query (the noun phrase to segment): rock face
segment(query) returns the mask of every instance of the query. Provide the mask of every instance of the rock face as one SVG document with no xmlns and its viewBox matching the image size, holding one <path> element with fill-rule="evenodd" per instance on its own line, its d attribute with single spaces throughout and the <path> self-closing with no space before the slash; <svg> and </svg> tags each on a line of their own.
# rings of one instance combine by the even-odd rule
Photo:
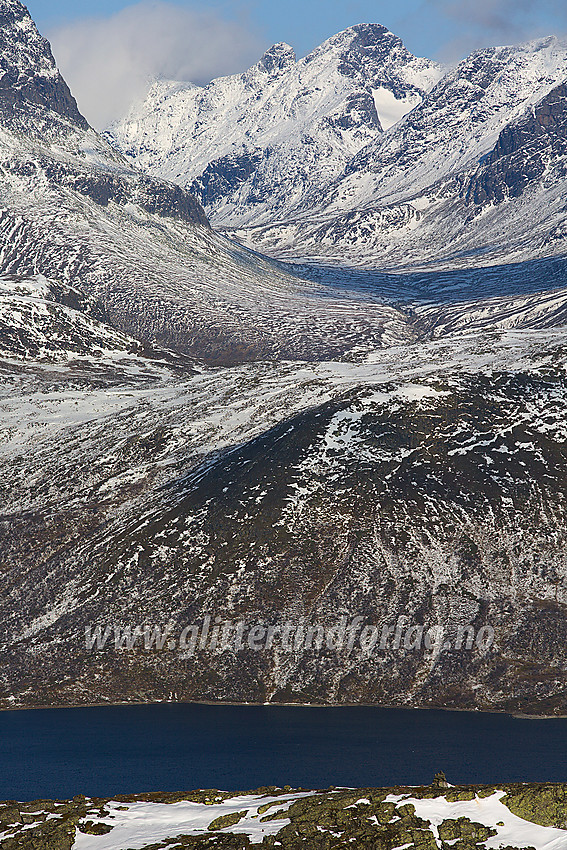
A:
<svg viewBox="0 0 567 850">
<path fill-rule="evenodd" d="M 413 57 L 399 39 L 380 25 L 360 24 L 334 36 L 302 60 L 296 61 L 292 48 L 284 44 L 275 45 L 251 68 L 242 74 L 214 80 L 205 88 L 179 83 L 155 83 L 144 103 L 133 107 L 129 115 L 109 132 L 118 148 L 151 173 L 176 181 L 196 194 L 219 224 L 270 221 L 313 206 L 322 188 L 340 174 L 350 158 L 392 122 L 417 104 L 441 74 L 435 63 Z"/>
<path fill-rule="evenodd" d="M 86 131 L 88 124 L 79 112 L 76 102 L 56 67 L 48 41 L 40 35 L 25 6 L 17 0 L 0 0 L 0 115 L 3 127 L 9 126 L 15 129 L 25 129 L 38 122 L 42 125 L 45 118 L 45 110 L 52 112 L 67 122 Z"/>
<path fill-rule="evenodd" d="M 564 178 L 567 173 L 567 84 L 563 83 L 553 90 L 519 119 L 503 129 L 493 150 L 485 159 L 467 187 L 466 199 L 469 204 L 482 205 L 492 202 L 499 203 L 505 199 L 519 197 L 529 187 L 540 181 L 547 170 L 555 170 L 557 179 Z"/>
</svg>

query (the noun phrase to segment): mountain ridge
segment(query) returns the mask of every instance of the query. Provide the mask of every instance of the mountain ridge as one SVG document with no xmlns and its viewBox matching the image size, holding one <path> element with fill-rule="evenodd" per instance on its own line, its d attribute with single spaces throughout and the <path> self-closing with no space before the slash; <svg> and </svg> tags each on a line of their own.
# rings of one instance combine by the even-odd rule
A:
<svg viewBox="0 0 567 850">
<path fill-rule="evenodd" d="M 49 43 L 38 31 L 26 7 L 17 0 L 2 0 L 0 7 L 0 107 L 3 125 L 21 126 L 21 113 L 25 115 L 32 111 L 37 121 L 39 108 L 47 107 L 69 123 L 86 131 L 88 124 L 79 111 L 75 100 L 56 67 Z"/>
<path fill-rule="evenodd" d="M 144 167 L 155 157 L 161 158 L 160 172 L 191 190 L 223 219 L 243 192 L 257 219 L 289 210 L 316 194 L 376 132 L 383 132 L 376 100 L 389 94 L 388 109 L 408 110 L 436 80 L 440 72 L 434 63 L 413 57 L 398 38 L 381 26 L 365 24 L 352 27 L 327 40 L 304 58 L 294 61 L 291 47 L 276 44 L 264 56 L 276 50 L 278 58 L 272 74 L 266 72 L 265 57 L 244 73 L 218 79 L 203 87 L 188 84 L 155 82 L 140 115 L 134 112 L 122 125 L 111 128 L 108 136 L 123 151 Z M 231 201 L 231 178 L 234 182 L 234 197 Z M 143 123 L 143 137 L 137 135 Z"/>
<path fill-rule="evenodd" d="M 561 183 L 563 148 L 556 144 L 523 159 L 517 155 L 514 176 L 484 176 L 494 172 L 495 149 L 501 136 L 527 120 L 531 109 L 541 110 L 554 89 L 567 77 L 567 43 L 551 35 L 522 45 L 479 49 L 443 74 L 438 70 L 415 102 L 396 101 L 400 110 L 385 133 L 375 120 L 388 89 L 374 89 L 378 74 L 389 75 L 390 97 L 397 90 L 393 81 L 407 66 L 395 54 L 401 42 L 379 25 L 361 25 L 334 36 L 307 57 L 315 65 L 333 49 L 334 42 L 354 44 L 359 38 L 377 48 L 371 55 L 382 68 L 365 85 L 366 110 L 360 113 L 368 139 L 356 152 L 344 155 L 331 137 L 320 138 L 306 124 L 304 173 L 298 175 L 288 160 L 298 158 L 296 143 L 283 139 L 284 152 L 260 140 L 255 146 L 240 141 L 230 153 L 231 126 L 243 121 L 248 133 L 260 132 L 246 104 L 238 103 L 229 120 L 222 107 L 211 104 L 199 116 L 199 130 L 193 133 L 193 112 L 200 96 L 224 82 L 216 80 L 204 89 L 193 89 L 185 100 L 177 84 L 160 84 L 162 94 L 150 93 L 145 106 L 134 107 L 129 117 L 114 130 L 114 142 L 145 169 L 190 186 L 202 200 L 215 225 L 241 243 L 279 259 L 320 264 L 349 262 L 382 269 L 419 266 L 432 254 L 447 264 L 457 254 L 469 257 L 469 265 L 479 264 L 486 254 L 495 265 L 531 257 L 525 241 L 543 258 L 567 251 L 562 224 L 564 201 Z M 518 197 L 525 192 L 530 196 L 538 239 L 530 239 L 526 229 L 527 207 L 522 201 L 491 217 L 491 204 Z M 282 132 L 282 114 L 270 106 L 269 97 L 265 103 L 272 135 Z M 212 143 L 218 135 L 230 143 L 220 158 Z M 159 121 L 169 122 L 171 136 L 160 136 Z M 554 168 L 555 177 L 544 184 L 539 178 Z M 328 164 L 322 172 L 313 162 L 317 159 Z M 318 114 L 308 116 L 312 126 L 318 126 Z M 484 180 L 483 199 L 475 188 Z M 352 57 L 367 56 L 353 47 Z M 142 149 L 136 149 L 136 139 L 143 136 Z M 534 145 L 546 143 L 542 133 Z M 348 70 L 348 61 L 336 66 Z"/>
<path fill-rule="evenodd" d="M 466 61 L 456 73 L 420 95 L 420 104 L 386 132 L 372 124 L 373 145 L 394 155 L 404 133 L 423 144 L 389 177 L 373 159 L 360 181 L 384 182 L 384 199 L 352 197 L 352 208 L 303 210 L 292 236 L 289 220 L 252 232 L 278 252 L 284 240 L 304 261 L 293 266 L 246 248 L 209 227 L 199 203 L 182 188 L 139 171 L 93 130 L 74 124 L 43 102 L 20 111 L 30 131 L 18 134 L 8 118 L 0 131 L 0 409 L 0 545 L 4 591 L 0 599 L 0 707 L 167 699 L 328 703 L 360 702 L 520 711 L 536 715 L 565 713 L 567 569 L 566 439 L 567 289 L 561 230 L 565 217 L 563 93 L 545 67 L 563 68 L 567 55 L 551 41 L 535 51 L 499 49 Z M 187 656 L 181 647 L 154 653 L 112 645 L 97 653 L 86 647 L 85 629 L 109 623 L 125 629 L 154 622 L 184 627 L 208 615 L 280 627 L 289 622 L 313 626 L 359 617 L 376 629 L 406 617 L 416 627 L 442 626 L 451 641 L 462 628 L 494 629 L 493 645 L 460 649 L 391 647 L 367 657 L 273 645 L 259 653 L 228 649 Z M 320 139 L 340 139 L 344 156 L 368 136 L 367 114 L 379 113 L 366 69 L 341 68 L 346 51 L 332 43 L 300 68 L 314 86 L 292 89 L 282 114 L 291 123 L 291 107 L 308 121 L 317 104 Z M 284 45 L 268 52 L 249 80 L 241 75 L 221 84 L 221 102 L 237 110 L 244 89 L 254 99 L 268 79 L 271 98 L 258 101 L 268 121 L 278 84 L 299 66 Z M 379 84 L 393 44 L 381 29 L 347 33 L 353 56 L 366 60 Z M 442 160 L 463 115 L 479 134 L 460 152 L 463 168 L 426 181 L 429 154 Z M 514 197 L 492 198 L 511 172 L 521 177 L 540 156 L 546 169 Z M 389 205 L 405 167 L 421 193 Z M 467 205 L 467 179 L 476 176 L 487 197 Z M 38 41 L 32 23 L 17 31 L 24 53 Z M 515 108 L 520 124 L 497 144 Z M 408 75 L 431 72 L 406 56 Z M 238 192 L 252 175 L 244 155 Z M 301 196 L 303 160 L 291 178 Z M 41 80 L 45 53 L 32 53 Z M 295 204 L 284 172 L 280 189 Z M 427 151 L 428 134 L 439 140 L 439 150 Z M 320 147 L 298 138 L 308 156 Z M 341 86 L 329 93 L 328 69 Z M 183 96 L 206 97 L 192 86 Z M 352 257 L 373 267 L 352 268 Z"/>
</svg>

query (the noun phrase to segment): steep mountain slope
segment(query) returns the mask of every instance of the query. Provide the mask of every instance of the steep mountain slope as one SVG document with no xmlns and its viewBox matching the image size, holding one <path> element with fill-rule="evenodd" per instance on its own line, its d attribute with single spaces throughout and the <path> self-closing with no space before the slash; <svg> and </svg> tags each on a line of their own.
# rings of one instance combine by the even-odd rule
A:
<svg viewBox="0 0 567 850">
<path fill-rule="evenodd" d="M 423 142 L 435 124 L 429 98 L 446 99 L 446 115 L 472 85 L 482 140 L 492 119 L 498 129 L 481 164 L 474 143 L 458 171 L 426 186 L 420 197 L 423 235 L 396 273 L 281 264 L 232 243 L 211 229 L 198 202 L 181 187 L 141 173 L 85 125 L 25 9 L 15 0 L 0 0 L 0 34 L 30 58 L 7 97 L 8 118 L 0 121 L 0 375 L 0 545 L 3 592 L 0 596 L 0 706 L 163 698 L 341 702 L 358 701 L 521 709 L 535 713 L 565 712 L 565 541 L 567 302 L 563 257 L 505 265 L 479 264 L 477 239 L 481 226 L 514 240 L 509 221 L 543 197 L 554 226 L 561 226 L 564 90 L 545 77 L 534 95 L 533 62 L 560 67 L 564 55 L 550 44 L 526 50 L 533 109 L 510 120 L 514 95 L 502 106 L 503 69 L 490 71 L 484 107 L 481 71 L 466 63 L 452 83 L 440 83 L 411 114 L 381 135 L 385 151 L 404 126 Z M 100 653 L 85 644 L 85 629 L 169 624 L 179 630 L 208 616 L 255 626 L 331 626 L 344 617 L 382 630 L 406 617 L 411 626 L 443 628 L 452 647 L 388 647 L 374 654 L 272 644 L 261 651 L 208 647 L 192 653 L 177 643 L 155 651 L 110 640 Z M 376 38 L 402 50 L 380 27 L 350 30 L 348 78 L 366 81 Z M 278 48 L 252 74 L 253 81 L 293 73 L 288 51 Z M 536 204 L 527 252 L 542 253 L 550 223 Z M 460 628 L 495 629 L 494 645 L 453 646 Z M 345 33 L 305 66 L 335 69 Z M 317 248 L 341 256 L 340 242 L 319 232 Z M 338 228 L 334 209 L 312 225 Z M 459 230 L 465 210 L 469 217 L 470 243 Z M 378 238 L 376 228 L 368 235 L 369 255 Z M 435 257 L 430 254 L 447 239 L 455 240 Z M 561 231 L 548 253 L 559 253 Z M 420 259 L 422 268 L 407 268 L 411 257 Z M 305 216 L 303 235 L 315 239 Z"/>
<path fill-rule="evenodd" d="M 500 339 L 490 334 L 436 343 L 381 352 L 373 365 L 256 364 L 180 377 L 173 364 L 139 361 L 140 380 L 134 378 L 132 357 L 119 376 L 115 366 L 102 364 L 95 373 L 79 363 L 47 370 L 24 358 L 3 387 L 1 447 L 2 514 L 0 527 L 3 562 L 1 698 L 5 705 L 160 699 L 174 692 L 179 699 L 365 702 L 517 709 L 538 713 L 565 710 L 565 486 L 566 332 L 516 331 Z M 274 644 L 264 651 L 209 646 L 193 653 L 175 643 L 185 625 L 201 624 L 208 614 L 211 620 L 279 628 L 335 627 L 344 618 L 383 630 L 397 625 L 441 627 L 453 643 L 460 627 L 495 629 L 495 645 L 466 651 L 387 646 L 365 655 L 358 644 L 349 652 Z M 115 648 L 113 630 L 146 626 L 171 627 L 174 645 L 161 650 Z M 100 626 L 111 634 L 103 652 L 87 648 L 84 631 Z"/>
<path fill-rule="evenodd" d="M 387 135 L 375 140 L 351 161 L 345 170 L 345 178 L 332 193 L 336 205 L 340 210 L 354 191 L 359 206 L 378 201 L 389 204 L 414 196 L 418 196 L 434 184 L 458 174 L 490 153 L 504 127 L 548 94 L 567 74 L 567 44 L 553 37 L 517 47 L 491 48 L 475 52 L 444 77 L 417 108 Z"/>
<path fill-rule="evenodd" d="M 86 125 L 57 70 L 47 43 L 41 38 L 24 7 L 14 0 L 3 0 L 0 38 L 10 44 L 2 61 L 13 70 L 4 76 L 14 84 L 8 86 L 0 135 L 0 171 L 4 203 L 0 215 L 0 271 L 12 275 L 44 275 L 79 288 L 102 305 L 111 323 L 123 333 L 176 349 L 214 363 L 270 356 L 310 357 L 340 355 L 365 341 L 373 347 L 384 337 L 407 338 L 405 315 L 365 295 L 347 302 L 324 287 L 224 239 L 211 230 L 200 204 L 180 187 L 141 174 Z"/>
<path fill-rule="evenodd" d="M 567 83 L 562 82 L 520 117 L 506 126 L 501 132 L 496 144 L 490 153 L 482 158 L 480 166 L 467 186 L 466 200 L 476 206 L 497 203 L 522 195 L 531 184 L 544 178 L 548 186 L 563 179 L 567 172 Z"/>
<path fill-rule="evenodd" d="M 268 226 L 232 231 L 242 241 L 279 257 L 355 263 L 394 269 L 436 263 L 441 267 L 483 266 L 565 253 L 565 211 L 566 207 L 564 130 L 565 106 L 563 81 L 567 75 L 567 48 L 555 39 L 546 39 L 517 48 L 496 48 L 475 53 L 442 79 L 417 108 L 355 156 L 312 213 Z"/>
<path fill-rule="evenodd" d="M 303 59 L 296 61 L 292 48 L 285 44 L 274 45 L 254 67 L 239 75 L 214 80 L 205 87 L 173 82 L 155 82 L 144 103 L 135 105 L 124 120 L 111 129 L 110 137 L 125 154 L 150 173 L 171 179 L 197 194 L 216 224 L 254 223 L 265 222 L 310 208 L 330 181 L 339 176 L 350 159 L 389 126 L 417 104 L 440 76 L 440 69 L 428 60 L 413 57 L 398 38 L 380 25 L 362 24 L 335 35 Z"/>
<path fill-rule="evenodd" d="M 46 107 L 50 113 L 50 123 L 56 121 L 56 116 L 86 130 L 88 124 L 81 115 L 67 85 L 56 68 L 49 43 L 39 34 L 25 7 L 21 3 L 4 0 L 0 9 L 0 109 L 3 127 L 9 126 L 15 129 L 35 129 L 43 132 L 47 129 L 44 123 Z M 36 125 L 31 127 L 28 119 L 32 114 Z"/>
</svg>

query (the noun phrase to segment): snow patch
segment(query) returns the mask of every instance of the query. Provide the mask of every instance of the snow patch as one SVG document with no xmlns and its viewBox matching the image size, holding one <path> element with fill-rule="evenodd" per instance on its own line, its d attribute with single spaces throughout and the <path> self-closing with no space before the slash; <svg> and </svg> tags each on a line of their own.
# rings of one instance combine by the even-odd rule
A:
<svg viewBox="0 0 567 850">
<path fill-rule="evenodd" d="M 438 839 L 438 828 L 444 820 L 465 817 L 476 823 L 481 823 L 498 831 L 498 834 L 485 842 L 487 850 L 495 850 L 505 846 L 522 847 L 532 846 L 537 850 L 564 850 L 567 846 L 567 831 L 533 824 L 513 814 L 500 800 L 505 796 L 505 791 L 497 791 L 493 795 L 483 798 L 476 796 L 474 800 L 450 802 L 443 797 L 438 797 L 431 799 L 419 799 L 390 794 L 384 801 L 405 805 L 410 804 L 414 806 L 417 815 L 430 823 Z"/>
<path fill-rule="evenodd" d="M 113 826 L 111 832 L 101 836 L 88 835 L 78 832 L 72 850 L 116 850 L 127 847 L 131 850 L 141 850 L 151 844 L 174 838 L 179 835 L 212 835 L 207 827 L 219 817 L 246 811 L 245 815 L 239 823 L 220 832 L 245 834 L 250 837 L 251 843 L 260 844 L 265 836 L 274 835 L 291 821 L 284 819 L 269 821 L 260 821 L 258 807 L 271 802 L 278 804 L 273 813 L 286 808 L 295 800 L 309 796 L 315 792 L 306 792 L 277 797 L 245 795 L 228 799 L 216 805 L 209 805 L 186 801 L 173 804 L 138 802 L 126 805 L 112 802 L 106 806 L 110 813 L 109 817 L 97 818 L 97 822 Z"/>
<path fill-rule="evenodd" d="M 382 86 L 372 90 L 374 101 L 382 127 L 385 131 L 402 119 L 407 114 L 422 102 L 422 97 L 416 92 L 407 93 L 403 98 L 398 98 L 388 89 Z"/>
</svg>

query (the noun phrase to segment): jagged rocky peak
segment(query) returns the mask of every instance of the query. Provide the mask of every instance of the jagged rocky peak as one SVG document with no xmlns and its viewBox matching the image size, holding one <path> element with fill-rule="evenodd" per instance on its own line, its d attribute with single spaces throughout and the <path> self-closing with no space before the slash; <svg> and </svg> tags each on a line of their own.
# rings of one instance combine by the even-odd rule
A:
<svg viewBox="0 0 567 850">
<path fill-rule="evenodd" d="M 380 24 L 359 24 L 334 35 L 303 58 L 297 59 L 292 48 L 283 42 L 272 46 L 256 64 L 243 73 L 214 80 L 204 87 L 176 82 L 163 82 L 151 89 L 144 102 L 133 105 L 127 115 L 108 130 L 117 148 L 149 173 L 178 183 L 198 196 L 217 225 L 232 226 L 253 220 L 257 223 L 310 209 L 327 185 L 340 176 L 350 159 L 419 104 L 442 74 L 438 64 L 412 55 L 400 39 Z"/>
<path fill-rule="evenodd" d="M 310 54 L 311 58 L 331 50 L 337 50 L 342 53 L 349 51 L 355 53 L 370 52 L 386 48 L 393 43 L 403 45 L 402 41 L 381 24 L 373 23 L 361 23 L 347 28 L 328 38 Z"/>
<path fill-rule="evenodd" d="M 366 59 L 377 60 L 381 62 L 386 58 L 390 58 L 406 60 L 416 58 L 407 49 L 400 38 L 380 24 L 373 24 L 364 23 L 348 28 L 330 40 L 330 44 L 344 45 L 343 56 L 345 64 L 342 69 L 343 73 L 349 75 L 349 61 L 358 64 Z"/>
<path fill-rule="evenodd" d="M 411 89 L 426 92 L 440 79 L 442 72 L 438 64 L 428 59 L 416 57 L 407 49 L 402 40 L 381 24 L 371 23 L 362 23 L 348 28 L 326 40 L 323 44 L 306 57 L 304 61 L 308 63 L 318 59 L 325 54 L 338 54 L 338 70 L 344 76 L 358 80 L 372 80 L 383 85 L 397 96 L 402 97 Z"/>
<path fill-rule="evenodd" d="M 258 64 L 258 68 L 272 74 L 276 74 L 279 72 L 284 71 L 296 62 L 296 56 L 292 47 L 284 42 L 281 42 L 269 48 L 263 55 Z"/>
<path fill-rule="evenodd" d="M 14 126 L 29 129 L 26 116 L 47 109 L 82 129 L 88 129 L 88 124 L 79 111 L 75 100 L 57 68 L 49 43 L 38 31 L 26 7 L 17 0 L 0 0 L 0 115 L 3 126 Z"/>
<path fill-rule="evenodd" d="M 546 85 L 550 88 L 561 79 L 565 70 L 565 58 L 567 54 L 567 43 L 553 36 L 535 40 L 519 45 L 494 47 L 479 49 L 464 59 L 448 74 L 443 82 L 445 90 L 456 85 L 464 92 L 469 91 L 469 100 L 473 97 L 471 86 L 476 89 L 480 98 L 494 90 L 505 96 L 507 92 L 517 92 L 515 96 L 522 99 L 530 96 L 526 89 L 531 87 L 536 96 L 541 87 Z"/>
</svg>

